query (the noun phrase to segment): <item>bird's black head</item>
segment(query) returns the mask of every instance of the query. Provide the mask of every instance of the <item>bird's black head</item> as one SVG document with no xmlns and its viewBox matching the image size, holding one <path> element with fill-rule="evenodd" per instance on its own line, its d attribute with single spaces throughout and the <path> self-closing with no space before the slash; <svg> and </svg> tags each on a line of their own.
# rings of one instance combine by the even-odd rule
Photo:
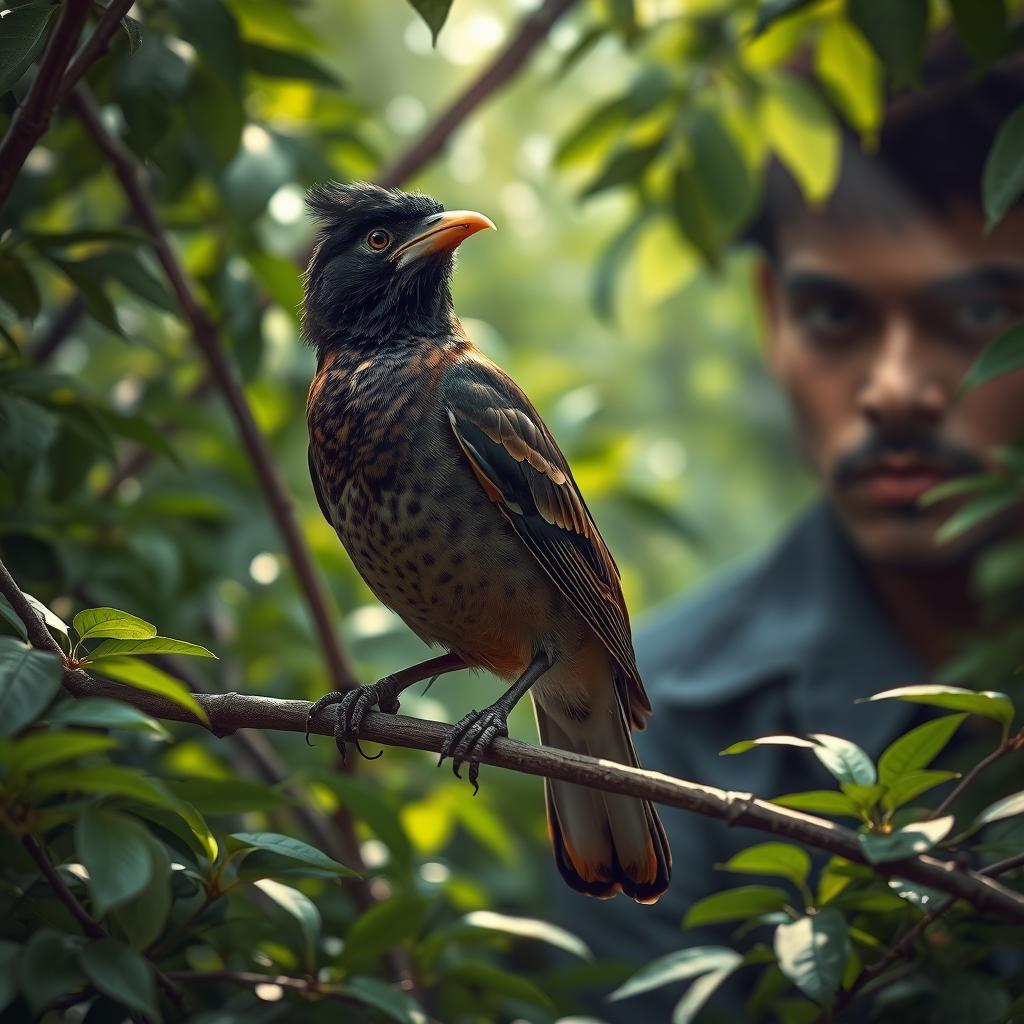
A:
<svg viewBox="0 0 1024 1024">
<path fill-rule="evenodd" d="M 432 197 L 386 189 L 358 181 L 350 184 L 330 183 L 313 186 L 306 197 L 309 208 L 322 224 L 305 277 L 303 332 L 319 353 L 338 347 L 355 347 L 373 353 L 379 346 L 412 337 L 433 337 L 447 334 L 453 310 L 450 289 L 454 249 L 472 233 L 494 225 L 484 216 L 467 211 L 446 212 Z"/>
</svg>

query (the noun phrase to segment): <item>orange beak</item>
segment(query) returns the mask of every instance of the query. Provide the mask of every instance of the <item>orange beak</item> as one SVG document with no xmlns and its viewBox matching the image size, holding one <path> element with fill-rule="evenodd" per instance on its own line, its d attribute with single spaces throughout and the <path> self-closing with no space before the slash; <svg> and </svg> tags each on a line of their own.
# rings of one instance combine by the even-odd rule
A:
<svg viewBox="0 0 1024 1024">
<path fill-rule="evenodd" d="M 422 232 L 393 251 L 389 258 L 400 268 L 423 257 L 454 249 L 470 236 L 482 230 L 497 229 L 492 221 L 482 214 L 471 211 L 461 210 L 432 215 L 424 220 Z"/>
</svg>

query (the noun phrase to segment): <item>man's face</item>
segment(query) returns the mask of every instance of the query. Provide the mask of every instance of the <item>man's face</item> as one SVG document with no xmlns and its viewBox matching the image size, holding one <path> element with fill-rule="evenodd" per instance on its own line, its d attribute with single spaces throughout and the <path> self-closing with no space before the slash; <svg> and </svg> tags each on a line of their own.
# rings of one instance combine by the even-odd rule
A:
<svg viewBox="0 0 1024 1024">
<path fill-rule="evenodd" d="M 925 509 L 918 503 L 922 495 L 945 479 L 994 467 L 994 448 L 1024 436 L 1024 370 L 998 377 L 956 400 L 957 387 L 984 346 L 1024 316 L 1024 210 L 1016 210 L 987 238 L 980 210 L 961 208 L 939 218 L 916 217 L 897 225 L 866 221 L 852 227 L 810 213 L 780 230 L 778 265 L 764 270 L 761 285 L 767 317 L 771 367 L 793 403 L 803 449 L 855 544 L 873 562 L 921 567 L 949 562 L 1008 527 L 1007 520 L 981 527 L 953 544 L 938 545 L 934 534 L 959 503 L 956 498 Z"/>
</svg>

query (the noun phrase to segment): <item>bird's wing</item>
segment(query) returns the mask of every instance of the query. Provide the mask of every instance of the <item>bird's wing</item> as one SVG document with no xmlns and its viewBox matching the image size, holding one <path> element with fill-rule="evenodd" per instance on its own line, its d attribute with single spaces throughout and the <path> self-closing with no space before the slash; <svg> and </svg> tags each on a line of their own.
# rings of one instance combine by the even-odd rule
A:
<svg viewBox="0 0 1024 1024">
<path fill-rule="evenodd" d="M 325 498 L 313 456 L 312 447 L 308 448 L 308 464 L 310 477 L 313 489 L 319 506 L 327 522 L 333 526 L 332 516 Z"/>
<path fill-rule="evenodd" d="M 560 591 L 602 641 L 618 667 L 620 679 L 626 684 L 626 708 L 635 727 L 642 728 L 650 706 L 637 669 L 617 567 L 588 511 L 565 458 L 536 410 L 515 383 L 495 365 L 475 354 L 452 365 L 440 380 L 439 396 L 459 444 L 484 489 Z"/>
</svg>

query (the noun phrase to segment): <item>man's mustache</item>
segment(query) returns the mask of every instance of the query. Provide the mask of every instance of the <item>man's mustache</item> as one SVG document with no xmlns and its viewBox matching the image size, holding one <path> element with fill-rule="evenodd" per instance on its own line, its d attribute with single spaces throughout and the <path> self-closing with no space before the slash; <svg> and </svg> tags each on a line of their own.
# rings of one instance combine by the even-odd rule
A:
<svg viewBox="0 0 1024 1024">
<path fill-rule="evenodd" d="M 874 431 L 862 444 L 839 458 L 832 472 L 833 482 L 837 488 L 848 486 L 864 475 L 876 469 L 886 456 L 914 456 L 930 467 L 950 476 L 982 473 L 986 469 L 985 464 L 973 453 L 949 443 L 930 433 L 897 433 L 890 431 Z"/>
</svg>

